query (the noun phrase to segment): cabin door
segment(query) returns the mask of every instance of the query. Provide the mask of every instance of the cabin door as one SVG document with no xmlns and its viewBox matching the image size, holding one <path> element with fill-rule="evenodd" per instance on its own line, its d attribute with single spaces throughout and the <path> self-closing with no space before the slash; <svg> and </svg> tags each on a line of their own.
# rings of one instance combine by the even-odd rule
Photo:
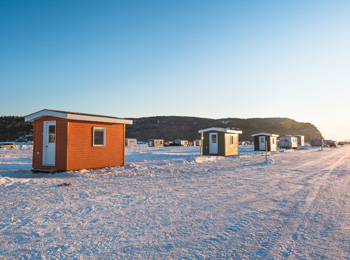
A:
<svg viewBox="0 0 350 260">
<path fill-rule="evenodd" d="M 271 151 L 275 151 L 277 147 L 277 144 L 276 137 L 270 137 L 270 141 Z"/>
<path fill-rule="evenodd" d="M 209 154 L 218 154 L 218 133 L 209 133 Z"/>
<path fill-rule="evenodd" d="M 265 136 L 260 136 L 259 139 L 259 150 L 265 150 L 266 149 L 265 146 Z"/>
<path fill-rule="evenodd" d="M 48 166 L 55 166 L 55 161 L 56 141 L 56 121 L 44 121 L 43 142 L 43 165 Z"/>
</svg>

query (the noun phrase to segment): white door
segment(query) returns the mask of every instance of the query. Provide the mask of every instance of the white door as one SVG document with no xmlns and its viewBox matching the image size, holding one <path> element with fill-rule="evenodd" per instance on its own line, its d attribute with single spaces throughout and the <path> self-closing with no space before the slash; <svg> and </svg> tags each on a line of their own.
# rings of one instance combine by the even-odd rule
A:
<svg viewBox="0 0 350 260">
<path fill-rule="evenodd" d="M 259 150 L 265 150 L 265 136 L 260 136 L 259 139 Z"/>
<path fill-rule="evenodd" d="M 271 151 L 272 151 L 276 150 L 277 144 L 276 137 L 270 137 L 270 141 Z"/>
<path fill-rule="evenodd" d="M 56 121 L 44 121 L 43 142 L 43 165 L 52 166 L 56 165 L 55 164 L 55 158 L 56 138 Z"/>
<path fill-rule="evenodd" d="M 209 154 L 218 154 L 218 134 L 216 133 L 209 133 Z"/>
</svg>

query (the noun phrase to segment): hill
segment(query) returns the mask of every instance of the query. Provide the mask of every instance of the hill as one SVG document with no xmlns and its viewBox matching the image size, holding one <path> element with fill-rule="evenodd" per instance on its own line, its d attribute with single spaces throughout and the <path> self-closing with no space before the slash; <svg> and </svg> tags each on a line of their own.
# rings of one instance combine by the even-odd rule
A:
<svg viewBox="0 0 350 260">
<path fill-rule="evenodd" d="M 318 129 L 311 123 L 301 123 L 288 118 L 255 118 L 247 119 L 231 118 L 215 119 L 192 117 L 170 116 L 156 116 L 158 117 L 131 118 L 135 124 L 126 126 L 126 137 L 133 138 L 144 141 L 158 138 L 168 140 L 183 139 L 192 141 L 200 138 L 198 130 L 215 126 L 218 127 L 230 127 L 242 129 L 243 133 L 240 137 L 240 140 L 251 140 L 251 134 L 262 132 L 272 133 L 281 135 L 290 134 L 296 134 L 305 135 L 305 141 L 309 141 L 312 138 L 319 138 L 323 136 Z M 24 117 L 14 116 L 2 116 L 0 119 L 0 141 L 14 141 L 18 139 L 27 140 L 32 140 L 31 137 L 33 128 L 32 123 L 24 122 Z"/>
<path fill-rule="evenodd" d="M 215 119 L 192 117 L 168 116 L 156 116 L 158 117 L 131 118 L 135 124 L 126 126 L 126 136 L 130 138 L 136 138 L 139 140 L 146 140 L 156 138 L 168 140 L 181 139 L 189 140 L 191 141 L 200 138 L 198 130 L 216 126 L 217 127 L 230 127 L 242 129 L 243 133 L 240 137 L 240 140 L 251 140 L 251 135 L 257 133 L 263 132 L 284 135 L 288 134 L 293 135 L 305 135 L 305 141 L 308 141 L 313 138 L 321 138 L 322 135 L 318 129 L 311 123 L 303 123 L 287 118 L 253 118 L 249 119 L 231 118 Z"/>
</svg>

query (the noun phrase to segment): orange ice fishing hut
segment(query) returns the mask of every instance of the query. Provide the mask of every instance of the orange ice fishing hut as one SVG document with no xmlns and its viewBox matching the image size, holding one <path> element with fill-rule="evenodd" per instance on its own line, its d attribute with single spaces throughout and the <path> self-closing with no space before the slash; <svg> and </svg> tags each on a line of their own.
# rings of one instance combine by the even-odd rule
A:
<svg viewBox="0 0 350 260">
<path fill-rule="evenodd" d="M 124 165 L 125 161 L 125 125 L 134 123 L 130 120 L 108 116 L 62 111 L 45 109 L 26 116 L 25 122 L 33 122 L 34 127 L 33 140 L 33 172 L 51 172 L 98 168 Z"/>
</svg>

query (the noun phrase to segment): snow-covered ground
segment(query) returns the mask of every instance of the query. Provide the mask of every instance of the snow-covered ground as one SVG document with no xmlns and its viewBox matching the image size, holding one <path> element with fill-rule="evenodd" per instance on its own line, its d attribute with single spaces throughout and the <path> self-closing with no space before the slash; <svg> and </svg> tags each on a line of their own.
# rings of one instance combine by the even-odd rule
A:
<svg viewBox="0 0 350 260">
<path fill-rule="evenodd" d="M 312 149 L 269 153 L 269 159 L 266 163 L 264 153 L 252 151 L 252 146 L 240 146 L 240 157 L 198 157 L 199 147 L 181 147 L 151 148 L 144 146 L 135 148 L 127 147 L 126 166 L 53 174 L 31 174 L 32 147 L 23 145 L 22 149 L 0 151 L 0 259 L 177 259 L 285 259 L 350 259 L 350 146 L 333 149 Z M 74 186 L 58 187 L 62 182 L 70 182 Z"/>
</svg>

